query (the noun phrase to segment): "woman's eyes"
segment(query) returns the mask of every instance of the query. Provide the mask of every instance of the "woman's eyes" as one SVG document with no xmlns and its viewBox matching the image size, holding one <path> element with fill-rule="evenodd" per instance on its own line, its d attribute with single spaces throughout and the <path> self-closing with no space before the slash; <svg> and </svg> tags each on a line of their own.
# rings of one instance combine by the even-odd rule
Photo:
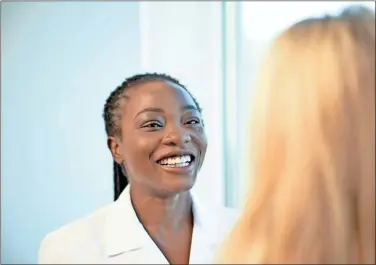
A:
<svg viewBox="0 0 376 265">
<path fill-rule="evenodd" d="M 156 129 L 164 127 L 164 126 L 161 122 L 157 121 L 148 121 L 150 122 L 146 122 L 144 125 L 140 126 L 143 128 Z M 201 120 L 198 118 L 192 118 L 185 122 L 184 125 L 192 125 L 201 124 Z"/>
<path fill-rule="evenodd" d="M 186 122 L 186 124 L 193 124 L 191 125 L 196 124 L 200 124 L 200 122 L 201 124 L 200 119 L 196 118 L 192 119 L 191 119 Z"/>
<path fill-rule="evenodd" d="M 163 127 L 163 124 L 162 126 L 160 122 L 151 121 L 153 122 L 149 122 L 143 125 L 142 127 L 145 128 L 159 128 Z"/>
</svg>

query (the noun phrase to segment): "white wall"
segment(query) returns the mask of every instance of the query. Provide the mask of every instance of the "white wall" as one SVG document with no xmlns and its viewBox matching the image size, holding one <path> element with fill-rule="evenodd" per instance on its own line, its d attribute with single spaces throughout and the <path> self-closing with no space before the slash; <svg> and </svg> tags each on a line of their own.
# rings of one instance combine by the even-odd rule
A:
<svg viewBox="0 0 376 265">
<path fill-rule="evenodd" d="M 84 215 L 106 203 L 112 201 L 112 168 L 111 157 L 106 147 L 106 138 L 101 114 L 103 105 L 107 96 L 126 77 L 139 71 L 139 4 L 122 2 L 105 3 L 101 2 L 86 3 L 75 2 L 8 3 L 1 3 L 1 141 L 1 263 L 36 263 L 38 247 L 43 236 L 48 232 L 67 222 Z"/>
</svg>

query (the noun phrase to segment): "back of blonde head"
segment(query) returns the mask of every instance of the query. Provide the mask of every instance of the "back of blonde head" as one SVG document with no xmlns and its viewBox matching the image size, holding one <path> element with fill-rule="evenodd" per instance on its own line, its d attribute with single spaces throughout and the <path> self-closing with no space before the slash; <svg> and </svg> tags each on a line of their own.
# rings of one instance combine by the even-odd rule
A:
<svg viewBox="0 0 376 265">
<path fill-rule="evenodd" d="M 251 151 L 254 181 L 248 202 L 240 219 L 219 253 L 219 263 L 235 264 L 308 263 L 334 264 L 375 263 L 375 17 L 373 12 L 359 8 L 345 10 L 340 16 L 311 19 L 296 23 L 274 41 L 263 63 L 259 80 L 257 84 L 253 114 Z"/>
</svg>

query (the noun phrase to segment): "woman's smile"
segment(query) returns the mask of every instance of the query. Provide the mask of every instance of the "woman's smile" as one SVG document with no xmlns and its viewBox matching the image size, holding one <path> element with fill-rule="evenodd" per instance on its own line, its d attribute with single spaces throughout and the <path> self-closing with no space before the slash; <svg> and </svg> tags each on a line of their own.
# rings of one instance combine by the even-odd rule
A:
<svg viewBox="0 0 376 265">
<path fill-rule="evenodd" d="M 175 152 L 171 152 L 167 155 L 157 161 L 157 165 L 163 170 L 164 170 L 169 173 L 182 175 L 180 174 L 187 174 L 195 172 L 196 170 L 195 156 L 190 152 L 184 151 L 179 151 Z"/>
</svg>

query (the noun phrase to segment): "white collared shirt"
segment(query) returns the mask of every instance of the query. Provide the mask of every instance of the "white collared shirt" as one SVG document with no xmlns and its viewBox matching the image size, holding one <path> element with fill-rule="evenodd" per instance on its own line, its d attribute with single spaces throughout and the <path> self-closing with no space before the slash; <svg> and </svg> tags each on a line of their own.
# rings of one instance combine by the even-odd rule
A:
<svg viewBox="0 0 376 265">
<path fill-rule="evenodd" d="M 118 200 L 86 217 L 76 221 L 48 234 L 43 240 L 39 252 L 39 264 L 170 264 L 166 258 L 148 234 L 137 217 L 130 198 L 129 185 L 120 196 Z M 197 198 L 192 194 L 193 202 L 194 225 L 192 238 L 189 264 L 208 264 L 212 262 L 217 248 L 231 228 L 235 221 L 236 213 L 233 209 L 206 207 L 198 202 Z"/>
</svg>

